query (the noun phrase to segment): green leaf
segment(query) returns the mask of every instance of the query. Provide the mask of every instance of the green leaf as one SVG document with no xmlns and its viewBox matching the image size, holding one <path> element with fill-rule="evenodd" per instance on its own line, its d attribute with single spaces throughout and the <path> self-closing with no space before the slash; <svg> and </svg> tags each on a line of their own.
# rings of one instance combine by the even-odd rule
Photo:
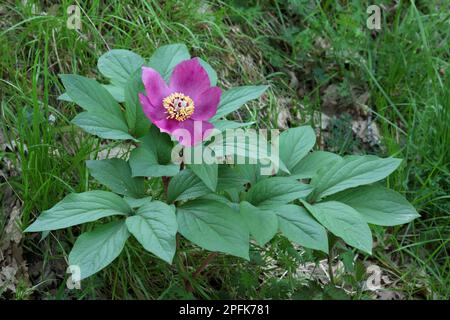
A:
<svg viewBox="0 0 450 320">
<path fill-rule="evenodd" d="M 82 112 L 75 117 L 71 122 L 84 130 L 89 133 L 105 139 L 129 140 L 138 141 L 128 133 L 128 129 L 126 124 L 123 120 L 118 118 L 113 115 L 102 112 Z"/>
<path fill-rule="evenodd" d="M 37 218 L 35 222 L 28 227 L 24 232 L 32 232 L 61 229 L 80 224 L 93 221 L 105 217 L 115 215 L 126 215 L 130 213 L 131 209 L 125 201 L 119 196 L 113 193 L 105 191 L 96 190 L 80 193 L 74 193 L 70 194 L 52 208 L 45 211 Z"/>
<path fill-rule="evenodd" d="M 96 81 L 82 76 L 70 74 L 59 74 L 60 77 L 66 89 L 66 94 L 77 104 L 87 111 L 109 114 L 107 115 L 123 120 L 123 115 L 117 102 L 105 88 Z"/>
<path fill-rule="evenodd" d="M 311 205 L 303 201 L 303 203 L 310 213 L 326 228 L 335 235 L 343 239 L 348 244 L 367 253 L 371 254 L 372 250 L 372 236 L 370 228 L 359 213 L 349 206 L 340 202 L 334 201 L 323 202 Z"/>
<path fill-rule="evenodd" d="M 278 222 L 277 217 L 272 211 L 260 209 L 245 201 L 240 203 L 240 214 L 243 219 L 246 223 L 251 235 L 254 237 L 258 244 L 262 246 L 272 239 L 276 233 L 278 229 Z"/>
<path fill-rule="evenodd" d="M 224 165 L 220 165 L 218 171 L 218 181 L 217 190 L 222 191 L 230 189 L 235 189 L 239 191 L 243 190 L 245 184 L 251 181 L 243 175 L 242 175 L 240 170 L 238 168 L 241 166 L 232 167 Z"/>
<path fill-rule="evenodd" d="M 235 111 L 243 105 L 249 101 L 258 98 L 267 90 L 268 86 L 262 85 L 258 86 L 245 86 L 235 87 L 223 92 L 221 98 L 216 115 L 211 120 L 215 120 L 225 116 L 230 113 Z"/>
<path fill-rule="evenodd" d="M 184 237 L 206 250 L 223 252 L 249 260 L 249 233 L 239 214 L 234 211 L 229 207 L 220 202 L 209 200 L 195 200 L 187 203 L 182 206 L 177 208 L 177 219 L 179 231 Z"/>
<path fill-rule="evenodd" d="M 168 81 L 173 70 L 176 65 L 185 60 L 190 59 L 190 55 L 187 47 L 183 44 L 171 44 L 169 45 L 162 46 L 156 49 L 149 61 L 149 66 L 159 72 L 164 79 Z"/>
<path fill-rule="evenodd" d="M 217 186 L 218 178 L 218 164 L 209 164 L 211 165 L 203 164 L 190 164 L 186 166 L 193 171 L 192 172 L 200 178 L 207 187 L 213 191 L 215 191 Z"/>
<path fill-rule="evenodd" d="M 137 199 L 135 198 L 125 196 L 123 199 L 130 207 L 131 208 L 137 208 L 141 207 L 145 204 L 151 201 L 152 201 L 152 197 L 146 197 Z"/>
<path fill-rule="evenodd" d="M 308 196 L 312 190 L 311 186 L 299 182 L 289 177 L 272 177 L 260 181 L 250 188 L 247 194 L 246 200 L 256 206 L 261 207 L 269 207 L 287 203 L 297 199 L 302 199 Z"/>
<path fill-rule="evenodd" d="M 211 192 L 209 188 L 189 169 L 186 169 L 181 171 L 170 180 L 168 187 L 168 202 L 173 203 L 171 202 L 182 200 L 194 199 L 202 196 L 207 194 Z"/>
<path fill-rule="evenodd" d="M 121 103 L 125 101 L 124 93 L 124 89 L 121 87 L 116 86 L 116 85 L 109 84 L 107 85 L 102 85 L 111 95 L 116 101 Z"/>
<path fill-rule="evenodd" d="M 229 158 L 233 159 L 234 163 L 241 164 L 259 164 L 266 175 L 271 175 L 275 173 L 278 168 L 288 173 L 289 173 L 283 162 L 279 159 L 278 154 L 274 152 L 274 147 L 264 136 L 259 134 L 254 130 L 250 129 L 248 130 L 238 129 L 221 136 L 217 135 L 214 138 L 208 146 L 216 158 L 221 159 Z"/>
<path fill-rule="evenodd" d="M 67 93 L 65 93 L 61 94 L 60 96 L 58 96 L 57 100 L 65 101 L 69 102 L 73 102 L 73 101 Z"/>
<path fill-rule="evenodd" d="M 280 231 L 291 241 L 305 247 L 322 251 L 328 254 L 328 237 L 325 228 L 312 218 L 305 209 L 299 206 L 289 204 L 280 206 L 274 209 L 278 217 Z"/>
<path fill-rule="evenodd" d="M 317 198 L 322 198 L 346 189 L 358 186 L 372 183 L 385 178 L 395 170 L 400 164 L 402 160 L 394 158 L 382 158 L 367 155 L 369 156 L 346 156 L 341 160 L 336 162 L 330 167 L 323 168 L 312 178 L 311 183 L 315 188 L 314 195 Z"/>
<path fill-rule="evenodd" d="M 296 164 L 305 157 L 315 144 L 316 138 L 314 130 L 309 126 L 300 126 L 302 127 L 291 128 L 281 133 L 279 139 L 279 155 L 281 159 L 289 170 L 292 171 Z"/>
<path fill-rule="evenodd" d="M 216 86 L 218 78 L 217 73 L 210 65 L 209 63 L 208 63 L 204 60 L 200 58 L 198 58 L 199 61 L 202 66 L 206 71 L 208 74 L 209 79 L 210 81 L 210 85 L 212 86 Z"/>
<path fill-rule="evenodd" d="M 412 205 L 400 194 L 392 190 L 379 186 L 370 185 L 344 191 L 336 194 L 331 197 L 331 199 L 347 204 L 361 214 L 365 221 L 372 224 L 384 226 L 393 226 L 407 223 L 420 216 Z"/>
<path fill-rule="evenodd" d="M 248 164 L 244 165 L 238 165 L 234 168 L 239 172 L 243 179 L 250 181 L 249 182 L 252 186 L 254 185 L 261 180 L 268 178 L 270 176 L 261 175 L 261 168 L 259 164 L 254 165 L 252 164 Z"/>
<path fill-rule="evenodd" d="M 239 212 L 239 204 L 241 200 L 241 196 L 240 192 L 236 189 L 228 189 L 224 191 L 225 195 L 229 200 L 232 205 L 231 206 L 234 210 Z M 236 206 L 237 204 L 237 208 Z"/>
<path fill-rule="evenodd" d="M 84 279 L 94 274 L 109 265 L 113 260 L 119 256 L 129 236 L 129 233 L 125 224 L 125 221 L 120 221 L 112 222 L 98 227 L 92 231 L 84 233 L 78 237 L 72 250 L 69 255 L 69 265 L 79 267 L 81 272 L 80 277 Z"/>
<path fill-rule="evenodd" d="M 146 250 L 154 254 L 166 262 L 171 263 L 176 250 L 176 244 L 177 222 L 174 208 L 160 201 L 154 201 L 146 204 L 139 208 L 136 215 L 126 218 L 126 224 L 128 229 Z"/>
<path fill-rule="evenodd" d="M 112 83 L 118 86 L 123 88 L 129 79 L 131 74 L 135 72 L 136 70 L 141 68 L 145 61 L 142 57 L 135 53 L 127 50 L 119 49 L 114 49 L 107 52 L 100 57 L 97 65 L 100 72 L 106 77 L 110 79 Z"/>
<path fill-rule="evenodd" d="M 141 145 L 132 151 L 130 156 L 129 163 L 132 170 L 132 175 L 135 176 L 157 177 L 168 176 L 173 176 L 177 174 L 179 170 L 179 165 L 171 163 L 171 155 L 173 144 L 167 134 L 161 133 L 156 126 L 152 126 L 149 131 L 141 140 Z"/>
<path fill-rule="evenodd" d="M 238 205 L 237 210 L 234 211 L 240 212 L 239 211 L 239 204 L 231 202 L 229 199 L 224 196 L 216 194 L 217 193 L 211 193 L 207 194 L 196 199 L 201 200 L 201 199 L 208 200 L 212 200 L 220 202 L 228 206 L 234 210 L 237 207 L 234 205 Z"/>
<path fill-rule="evenodd" d="M 126 83 L 124 91 L 125 107 L 125 116 L 128 126 L 130 130 L 136 137 L 140 137 L 144 135 L 148 130 L 150 126 L 150 122 L 144 113 L 141 105 L 139 99 L 139 94 L 145 91 L 143 83 L 141 77 L 142 72 L 140 68 L 131 75 L 129 81 Z"/>
<path fill-rule="evenodd" d="M 342 159 L 339 155 L 329 152 L 323 151 L 314 151 L 305 157 L 294 166 L 294 167 L 290 169 L 291 173 L 290 177 L 297 179 L 306 179 L 311 178 L 322 168 L 329 168 L 333 163 Z"/>
<path fill-rule="evenodd" d="M 86 164 L 89 169 L 92 176 L 102 184 L 106 186 L 114 192 L 120 194 L 131 197 L 139 198 L 144 196 L 144 178 L 133 178 L 131 175 L 131 170 L 129 165 L 125 160 L 114 158 L 115 159 L 93 160 L 86 161 Z"/>
</svg>

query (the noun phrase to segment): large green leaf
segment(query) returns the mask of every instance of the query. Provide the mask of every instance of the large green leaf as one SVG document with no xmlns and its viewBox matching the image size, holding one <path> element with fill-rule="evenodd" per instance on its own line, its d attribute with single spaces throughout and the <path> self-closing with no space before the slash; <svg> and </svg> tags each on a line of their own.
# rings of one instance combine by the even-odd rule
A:
<svg viewBox="0 0 450 320">
<path fill-rule="evenodd" d="M 98 181 L 112 190 L 113 192 L 127 196 L 136 198 L 140 198 L 144 196 L 144 178 L 131 177 L 131 170 L 129 165 L 125 160 L 114 158 L 115 159 L 93 160 L 86 161 L 86 164 L 89 169 L 92 176 Z"/>
<path fill-rule="evenodd" d="M 129 197 L 125 196 L 124 199 L 131 208 L 138 208 L 151 201 L 153 197 L 149 196 L 141 198 L 137 198 Z"/>
<path fill-rule="evenodd" d="M 249 260 L 249 235 L 247 227 L 238 214 L 229 207 L 220 202 L 202 199 L 191 201 L 178 208 L 177 209 L 177 219 L 179 231 L 184 237 L 206 250 L 223 252 Z"/>
<path fill-rule="evenodd" d="M 128 133 L 128 128 L 125 121 L 105 112 L 82 112 L 75 117 L 71 122 L 84 130 L 89 133 L 105 139 L 130 140 L 136 141 L 137 140 Z"/>
<path fill-rule="evenodd" d="M 125 201 L 119 196 L 113 193 L 105 191 L 96 190 L 80 193 L 74 193 L 70 194 L 50 209 L 43 212 L 25 231 L 32 232 L 61 229 L 80 224 L 93 221 L 105 217 L 115 215 L 125 215 L 130 213 L 131 209 Z"/>
<path fill-rule="evenodd" d="M 136 137 L 140 137 L 144 135 L 147 131 L 150 126 L 150 121 L 145 115 L 139 100 L 139 93 L 145 92 L 141 76 L 142 72 L 140 68 L 131 75 L 128 81 L 125 86 L 124 92 L 125 106 L 125 116 L 129 129 Z"/>
<path fill-rule="evenodd" d="M 228 206 L 234 210 L 234 211 L 239 212 L 239 204 L 237 203 L 231 202 L 229 199 L 222 195 L 219 195 L 215 193 L 211 193 L 207 194 L 196 199 L 199 199 L 212 200 L 220 202 Z"/>
<path fill-rule="evenodd" d="M 191 164 L 187 166 L 192 170 L 192 172 L 200 178 L 207 187 L 213 191 L 215 191 L 217 186 L 218 178 L 218 164 Z"/>
<path fill-rule="evenodd" d="M 400 164 L 402 160 L 394 158 L 381 158 L 374 156 L 366 155 L 368 156 L 345 156 L 342 160 L 334 162 L 330 167 L 321 169 L 312 179 L 311 184 L 315 187 L 314 194 L 315 198 L 322 198 L 346 189 L 358 186 L 372 183 L 385 178 L 395 170 Z"/>
<path fill-rule="evenodd" d="M 121 103 L 125 101 L 124 93 L 124 89 L 115 85 L 109 84 L 102 84 L 101 86 L 106 89 L 109 93 L 116 101 Z M 69 102 L 74 102 L 67 93 L 63 93 L 56 99 Z"/>
<path fill-rule="evenodd" d="M 88 277 L 104 268 L 112 262 L 122 251 L 129 236 L 129 233 L 124 221 L 120 221 L 112 222 L 98 227 L 91 232 L 83 233 L 76 241 L 72 250 L 69 255 L 69 265 L 74 266 L 78 266 L 80 269 L 80 280 Z"/>
<path fill-rule="evenodd" d="M 248 181 L 252 186 L 254 185 L 261 180 L 268 178 L 269 176 L 265 175 L 261 175 L 261 168 L 259 164 L 254 165 L 252 164 L 249 164 L 245 165 L 237 165 L 234 169 L 241 175 L 243 179 L 248 180 Z"/>
<path fill-rule="evenodd" d="M 66 93 L 71 99 L 74 102 L 87 111 L 98 112 L 108 114 L 108 116 L 113 116 L 123 121 L 123 115 L 117 102 L 105 88 L 100 85 L 97 81 L 82 76 L 71 74 L 59 74 L 60 77 L 66 89 Z"/>
<path fill-rule="evenodd" d="M 183 44 L 171 44 L 169 45 L 162 46 L 156 49 L 154 53 L 150 59 L 148 65 L 152 68 L 159 72 L 164 79 L 168 81 L 173 70 L 176 65 L 185 60 L 190 59 L 190 55 L 187 47 Z"/>
<path fill-rule="evenodd" d="M 278 222 L 277 217 L 275 213 L 269 210 L 263 210 L 256 207 L 248 202 L 244 201 L 240 203 L 240 214 L 246 223 L 250 233 L 261 246 L 265 244 L 273 238 L 276 233 L 278 229 Z"/>
<path fill-rule="evenodd" d="M 400 225 L 411 221 L 420 216 L 412 205 L 400 194 L 392 190 L 379 186 L 369 185 L 371 186 L 363 186 L 338 193 L 330 197 L 332 199 L 349 205 L 362 215 L 366 222 L 377 225 L 388 226 Z"/>
<path fill-rule="evenodd" d="M 200 58 L 198 58 L 199 61 L 202 66 L 206 71 L 208 75 L 210 81 L 210 85 L 212 86 L 216 86 L 218 78 L 217 73 L 211 66 L 211 65 L 204 60 Z"/>
<path fill-rule="evenodd" d="M 142 57 L 135 53 L 127 50 L 119 49 L 114 49 L 107 52 L 100 57 L 97 64 L 98 68 L 103 75 L 108 78 L 111 79 L 111 83 L 123 88 L 128 81 L 130 77 L 136 70 L 141 68 L 145 61 Z"/>
<path fill-rule="evenodd" d="M 240 165 L 247 164 L 259 164 L 261 170 L 267 175 L 275 174 L 278 169 L 289 173 L 289 171 L 286 167 L 283 162 L 274 151 L 275 146 L 270 143 L 264 136 L 253 129 L 237 129 L 222 135 L 218 135 L 214 136 L 214 140 L 208 145 L 215 157 L 219 159 L 228 159 L 228 164 L 231 159 L 235 163 Z"/>
<path fill-rule="evenodd" d="M 305 209 L 299 206 L 290 204 L 277 207 L 273 209 L 276 213 L 278 217 L 280 231 L 291 241 L 305 247 L 322 251 L 328 254 L 328 240 L 325 228 L 312 218 Z"/>
<path fill-rule="evenodd" d="M 296 164 L 305 157 L 315 144 L 316 138 L 314 130 L 309 126 L 300 126 L 302 127 L 291 128 L 281 133 L 279 139 L 279 156 L 291 173 Z"/>
<path fill-rule="evenodd" d="M 186 169 L 181 171 L 170 180 L 168 187 L 168 201 L 171 202 L 182 200 L 194 199 L 202 196 L 207 194 L 211 192 L 209 188 L 189 169 Z"/>
<path fill-rule="evenodd" d="M 220 165 L 218 171 L 218 181 L 217 190 L 222 191 L 231 189 L 235 189 L 239 191 L 243 190 L 245 184 L 250 182 L 250 179 L 243 175 L 239 169 L 240 165 L 233 167 L 225 165 Z"/>
<path fill-rule="evenodd" d="M 329 168 L 333 163 L 342 159 L 342 157 L 336 154 L 330 152 L 322 151 L 314 151 L 306 156 L 300 161 L 292 168 L 290 170 L 291 174 L 290 176 L 297 179 L 306 179 L 311 178 L 322 168 Z"/>
<path fill-rule="evenodd" d="M 125 101 L 124 92 L 124 88 L 116 85 L 110 84 L 103 84 L 102 87 L 104 87 L 111 95 L 117 102 L 121 103 Z"/>
<path fill-rule="evenodd" d="M 246 200 L 256 206 L 261 207 L 270 207 L 288 203 L 294 200 L 305 198 L 309 195 L 312 190 L 311 186 L 299 182 L 289 177 L 272 177 L 260 181 L 250 188 L 247 194 Z"/>
<path fill-rule="evenodd" d="M 146 204 L 139 208 L 136 215 L 128 217 L 126 220 L 126 224 L 129 230 L 147 251 L 151 252 L 168 263 L 171 263 L 176 250 L 176 241 L 177 225 L 175 211 L 173 207 L 159 201 L 153 201 Z"/>
<path fill-rule="evenodd" d="M 372 236 L 370 228 L 359 213 L 351 207 L 340 202 L 334 201 L 329 201 L 311 205 L 303 201 L 303 203 L 310 213 L 324 226 L 335 235 L 343 239 L 349 245 L 371 254 L 372 250 Z"/>
<path fill-rule="evenodd" d="M 238 109 L 243 105 L 249 101 L 258 98 L 267 90 L 268 86 L 261 85 L 259 86 L 247 86 L 235 87 L 223 92 L 221 98 L 216 115 L 211 119 L 213 120 L 218 119 L 225 116 L 230 113 Z"/>
<path fill-rule="evenodd" d="M 73 102 L 73 101 L 67 93 L 64 93 L 60 95 L 60 97 L 59 95 L 57 99 L 63 101 L 69 102 Z"/>
<path fill-rule="evenodd" d="M 164 176 L 174 176 L 179 170 L 179 165 L 171 163 L 171 155 L 173 144 L 167 134 L 161 133 L 156 126 L 152 126 L 147 134 L 142 138 L 140 146 L 132 151 L 130 157 L 129 161 L 133 176 L 159 177 Z"/>
</svg>

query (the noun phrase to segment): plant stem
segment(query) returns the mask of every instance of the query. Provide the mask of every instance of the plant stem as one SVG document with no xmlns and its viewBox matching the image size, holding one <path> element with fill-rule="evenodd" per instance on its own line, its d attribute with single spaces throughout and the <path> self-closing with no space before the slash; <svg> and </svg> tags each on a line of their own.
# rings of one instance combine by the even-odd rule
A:
<svg viewBox="0 0 450 320">
<path fill-rule="evenodd" d="M 333 255 L 333 250 L 335 243 L 336 245 L 337 238 L 333 235 L 330 233 L 328 233 L 329 244 L 328 257 L 327 256 L 328 264 L 328 270 L 331 284 L 335 285 L 335 281 L 332 267 Z"/>
<path fill-rule="evenodd" d="M 190 278 L 184 276 L 185 272 L 185 270 L 181 256 L 179 250 L 179 246 L 180 238 L 179 234 L 177 234 L 176 241 L 176 250 L 177 252 L 176 263 L 178 271 L 182 277 L 186 291 L 192 293 L 193 291 L 192 283 L 191 281 L 195 279 L 201 272 L 205 270 L 208 265 L 208 264 L 219 254 L 215 252 L 211 252 L 201 264 L 192 274 Z"/>
<path fill-rule="evenodd" d="M 192 277 L 193 279 L 203 271 L 208 265 L 208 264 L 219 254 L 215 252 L 211 252 L 203 262 L 195 271 L 192 275 Z"/>
<path fill-rule="evenodd" d="M 191 276 L 191 280 L 194 280 L 201 272 L 205 270 L 208 265 L 217 255 L 217 253 L 215 252 L 211 252 L 197 269 L 193 272 Z M 185 279 L 185 290 L 192 293 L 193 291 L 193 289 L 191 281 L 189 279 Z"/>
<path fill-rule="evenodd" d="M 328 270 L 330 279 L 330 283 L 334 285 L 335 284 L 333 271 L 332 268 L 332 249 L 330 248 L 328 255 Z"/>
<path fill-rule="evenodd" d="M 163 175 L 162 180 L 164 191 L 164 192 L 167 198 L 168 186 L 168 185 L 170 181 L 170 177 L 164 176 Z"/>
<path fill-rule="evenodd" d="M 180 248 L 180 235 L 181 234 L 177 233 L 176 238 L 176 262 L 177 270 L 181 277 L 182 277 L 185 288 L 186 291 L 191 292 L 192 292 L 192 287 L 188 279 L 185 275 L 185 269 L 180 251 L 179 246 Z"/>
</svg>

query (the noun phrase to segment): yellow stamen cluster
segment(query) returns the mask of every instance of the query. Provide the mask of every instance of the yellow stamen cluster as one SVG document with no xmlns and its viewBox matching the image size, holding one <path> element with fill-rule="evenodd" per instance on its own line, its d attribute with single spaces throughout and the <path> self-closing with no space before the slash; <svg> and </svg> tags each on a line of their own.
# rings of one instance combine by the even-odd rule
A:
<svg viewBox="0 0 450 320">
<path fill-rule="evenodd" d="M 167 119 L 175 119 L 178 121 L 183 121 L 189 118 L 193 114 L 194 110 L 194 103 L 192 99 L 188 96 L 184 95 L 185 94 L 175 92 L 163 99 L 163 105 L 166 110 L 167 115 L 168 113 Z"/>
</svg>

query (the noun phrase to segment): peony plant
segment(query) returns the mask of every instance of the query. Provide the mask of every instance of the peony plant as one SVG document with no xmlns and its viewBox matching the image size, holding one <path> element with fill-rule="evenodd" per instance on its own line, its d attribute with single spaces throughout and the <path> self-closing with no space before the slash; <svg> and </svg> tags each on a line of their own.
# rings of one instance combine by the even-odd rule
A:
<svg viewBox="0 0 450 320">
<path fill-rule="evenodd" d="M 84 110 L 73 119 L 72 123 L 100 139 L 118 140 L 133 149 L 121 158 L 93 159 L 85 161 L 90 175 L 107 190 L 92 190 L 68 195 L 53 207 L 43 212 L 26 228 L 25 232 L 46 232 L 100 220 L 93 228 L 78 237 L 68 257 L 69 265 L 79 267 L 79 280 L 91 276 L 111 263 L 121 252 L 130 236 L 134 236 L 144 248 L 167 263 L 172 263 L 177 251 L 177 237 L 183 237 L 205 250 L 233 255 L 249 261 L 249 244 L 266 245 L 278 232 L 300 246 L 328 253 L 337 238 L 348 245 L 371 255 L 372 250 L 372 235 L 369 225 L 392 226 L 408 223 L 419 216 L 413 206 L 400 194 L 383 186 L 380 182 L 400 166 L 401 159 L 370 156 L 342 156 L 324 151 L 312 151 L 316 141 L 315 131 L 309 126 L 290 128 L 279 135 L 259 137 L 257 141 L 279 151 L 263 160 L 254 156 L 254 145 L 244 139 L 239 142 L 219 137 L 235 128 L 245 135 L 251 123 L 239 123 L 224 118 L 249 101 L 260 97 L 268 86 L 244 86 L 223 90 L 217 86 L 217 74 L 205 60 L 191 57 L 186 46 L 180 43 L 159 47 L 148 60 L 128 50 L 111 50 L 100 57 L 98 63 L 99 72 L 110 81 L 104 85 L 93 79 L 71 74 L 59 75 L 66 90 L 59 99 L 79 105 Z M 208 151 L 216 161 L 191 162 L 188 156 L 200 148 Z M 146 180 L 161 182 L 162 192 L 157 192 Z M 229 144 L 234 143 L 230 151 L 224 152 L 219 148 Z M 261 170 L 268 162 L 270 171 Z"/>
</svg>

